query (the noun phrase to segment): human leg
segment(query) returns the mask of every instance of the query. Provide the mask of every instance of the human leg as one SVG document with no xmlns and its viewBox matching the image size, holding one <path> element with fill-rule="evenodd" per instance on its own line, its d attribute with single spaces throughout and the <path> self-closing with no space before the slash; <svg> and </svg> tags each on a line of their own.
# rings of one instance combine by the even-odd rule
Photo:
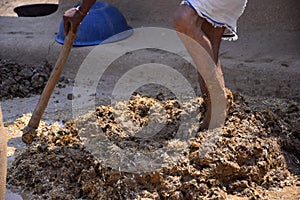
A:
<svg viewBox="0 0 300 200">
<path fill-rule="evenodd" d="M 215 27 L 210 23 L 208 21 L 204 21 L 202 28 L 203 32 L 206 34 L 209 39 L 211 43 L 214 59 L 214 61 L 216 64 L 219 76 L 220 76 L 220 79 L 222 82 L 224 88 L 225 86 L 224 78 L 223 74 L 219 57 L 219 52 L 221 41 L 221 39 L 225 29 L 225 27 Z"/>
<path fill-rule="evenodd" d="M 212 45 L 209 39 L 206 35 L 202 30 L 202 26 L 205 21 L 205 19 L 201 18 L 192 8 L 187 5 L 181 5 L 175 13 L 174 20 L 174 27 L 178 33 L 185 35 L 191 38 L 200 44 L 207 52 L 214 60 L 213 50 L 212 49 Z M 182 38 L 185 45 L 186 43 L 184 37 L 180 37 Z M 189 48 L 188 45 L 187 48 Z"/>
<path fill-rule="evenodd" d="M 179 35 L 189 52 L 195 54 L 192 42 L 191 44 L 191 39 L 187 39 L 186 35 L 187 36 L 195 41 L 203 47 L 215 63 L 215 64 L 219 64 L 218 58 L 218 54 L 222 33 L 223 35 L 224 28 L 216 28 L 211 25 L 206 23 L 208 23 L 204 18 L 200 17 L 194 9 L 187 5 L 180 6 L 175 14 L 174 21 L 174 27 L 179 34 Z M 207 110 L 206 115 L 201 126 L 202 129 L 206 129 L 208 128 L 211 116 L 211 104 L 209 96 L 209 92 L 204 80 L 200 73 L 199 75 L 199 79 L 201 91 L 203 96 L 205 100 Z M 220 76 L 221 82 L 224 84 L 223 76 Z M 218 73 L 222 74 L 221 68 L 219 66 Z M 198 68 L 201 66 L 197 66 Z"/>
</svg>

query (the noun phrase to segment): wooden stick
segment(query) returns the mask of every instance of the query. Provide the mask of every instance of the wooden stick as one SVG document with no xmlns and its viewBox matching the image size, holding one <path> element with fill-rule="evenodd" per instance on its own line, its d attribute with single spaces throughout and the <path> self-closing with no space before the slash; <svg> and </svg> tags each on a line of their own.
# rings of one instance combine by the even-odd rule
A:
<svg viewBox="0 0 300 200">
<path fill-rule="evenodd" d="M 76 34 L 71 31 L 70 31 L 66 37 L 65 41 L 57 61 L 54 68 L 44 89 L 41 95 L 38 103 L 27 126 L 23 130 L 23 134 L 22 139 L 24 143 L 30 144 L 35 136 L 36 135 L 35 131 L 38 127 L 43 114 L 48 104 L 49 100 L 58 81 L 63 70 L 65 64 L 67 60 L 76 36 Z"/>
<path fill-rule="evenodd" d="M 5 199 L 6 189 L 6 182 L 7 164 L 7 138 L 6 133 L 2 119 L 2 115 L 1 106 L 0 104 L 0 200 Z"/>
</svg>

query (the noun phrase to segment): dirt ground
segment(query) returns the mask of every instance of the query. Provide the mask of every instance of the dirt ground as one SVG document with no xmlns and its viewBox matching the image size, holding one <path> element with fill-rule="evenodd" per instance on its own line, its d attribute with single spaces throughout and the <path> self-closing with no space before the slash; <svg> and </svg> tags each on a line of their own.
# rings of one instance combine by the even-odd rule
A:
<svg viewBox="0 0 300 200">
<path fill-rule="evenodd" d="M 299 67 L 300 63 L 299 58 L 300 51 L 298 46 L 300 26 L 299 17 L 300 2 L 292 0 L 285 1 L 284 6 L 282 1 L 278 0 L 273 1 L 269 0 L 262 2 L 258 0 L 253 0 L 248 2 L 247 8 L 238 23 L 239 40 L 235 42 L 228 42 L 224 41 L 221 46 L 220 54 L 221 62 L 223 66 L 227 87 L 233 90 L 241 92 L 250 96 L 273 96 L 279 98 L 286 98 L 298 101 L 300 100 L 299 79 Z M 129 24 L 135 28 L 140 27 L 161 27 L 172 28 L 172 17 L 174 12 L 178 6 L 180 0 L 152 1 L 141 1 L 133 3 L 129 1 L 124 1 L 108 0 L 107 2 L 112 4 L 119 8 L 126 18 Z M 17 16 L 13 11 L 13 7 L 20 5 L 29 3 L 42 2 L 53 3 L 58 2 L 53 0 L 33 0 L 7 1 L 1 0 L 0 16 Z M 73 78 L 76 74 L 77 69 L 73 67 L 66 67 L 64 72 L 69 78 Z M 30 53 L 27 51 L 23 52 L 29 57 L 22 57 L 24 63 L 30 63 Z M 14 52 L 17 56 L 22 52 L 15 52 L 11 49 L 12 53 L 9 57 L 14 58 Z M 277 16 L 280 12 L 280 17 Z"/>
<path fill-rule="evenodd" d="M 299 146 L 291 144 L 293 140 L 299 142 L 300 62 L 300 23 L 299 19 L 300 1 L 289 0 L 285 1 L 277 0 L 255 0 L 249 1 L 245 12 L 239 22 L 239 40 L 235 42 L 223 42 L 221 47 L 220 56 L 224 71 L 227 87 L 244 95 L 245 101 L 237 98 L 236 106 L 231 113 L 234 120 L 228 121 L 227 128 L 231 130 L 231 135 L 222 132 L 221 140 L 229 145 L 229 149 L 217 147 L 219 154 L 213 159 L 213 152 L 206 158 L 210 161 L 199 161 L 195 157 L 205 137 L 202 132 L 195 138 L 193 145 L 184 156 L 182 160 L 171 168 L 167 167 L 161 170 L 158 175 L 150 173 L 140 177 L 133 174 L 120 173 L 96 163 L 89 153 L 82 151 L 82 144 L 70 126 L 60 131 L 58 127 L 45 125 L 42 133 L 48 133 L 32 146 L 27 147 L 21 142 L 19 130 L 25 125 L 28 115 L 10 126 L 10 157 L 9 163 L 14 166 L 14 171 L 10 171 L 9 182 L 11 187 L 19 192 L 24 189 L 37 197 L 64 199 L 60 195 L 63 190 L 69 190 L 64 197 L 72 198 L 77 197 L 90 199 L 115 195 L 115 198 L 147 198 L 154 199 L 165 198 L 182 199 L 182 195 L 190 194 L 189 199 L 197 197 L 216 199 L 257 199 L 261 198 L 270 199 L 300 199 L 299 189 L 299 182 L 293 181 L 294 175 L 299 175 Z M 161 1 L 153 0 L 146 1 L 111 0 L 106 1 L 115 5 L 123 12 L 129 24 L 135 27 L 151 26 L 172 28 L 172 15 L 180 1 L 170 0 Z M 0 55 L 1 69 L 12 69 L 18 67 L 31 69 L 29 80 L 21 83 L 19 88 L 15 82 L 10 82 L 13 87 L 0 94 L 1 101 L 15 97 L 9 105 L 19 104 L 21 98 L 34 96 L 40 92 L 49 73 L 36 76 L 44 78 L 37 87 L 30 86 L 29 95 L 24 93 L 23 89 L 32 79 L 35 74 L 34 66 L 24 67 L 24 63 L 17 63 Z M 21 5 L 31 3 L 58 3 L 54 0 L 0 0 L 0 16 L 16 16 L 12 8 Z M 60 87 L 73 84 L 71 80 L 76 76 L 76 69 L 67 67 L 64 71 L 64 77 L 60 82 Z M 223 162 L 221 157 L 227 154 L 235 155 L 237 150 L 248 145 L 254 148 L 259 156 L 255 157 L 253 152 L 244 150 L 239 157 L 233 157 Z M 137 143 L 130 141 L 120 142 L 120 135 L 115 136 L 115 131 L 109 129 L 106 133 L 108 138 L 122 147 Z M 117 124 L 104 116 L 109 113 L 110 107 L 104 107 L 100 118 L 118 130 Z M 257 130 L 256 135 L 247 135 L 250 131 L 244 123 L 247 118 Z M 53 120 L 68 121 L 67 114 L 57 114 Z M 138 53 L 131 63 L 137 62 L 139 58 L 149 54 L 146 50 Z M 54 169 L 60 166 L 64 168 L 66 176 L 60 177 Z M 228 180 L 218 174 L 219 168 L 227 169 Z M 14 74 L 19 76 L 28 75 L 28 71 L 17 70 Z M 115 81 L 108 79 L 119 76 L 118 74 L 109 74 L 107 81 L 108 85 Z M 13 152 L 17 149 L 22 149 L 14 162 Z M 192 178 L 201 176 L 206 177 L 201 181 L 193 182 Z M 48 179 L 48 185 L 39 178 L 41 173 Z M 54 163 L 43 163 L 44 155 L 48 157 Z M 269 124 L 263 127 L 254 123 L 260 123 L 266 119 Z M 69 186 L 59 182 L 59 178 L 65 178 Z M 6 79 L 10 71 L 5 71 L 0 77 Z M 239 125 L 233 131 L 230 126 L 238 121 Z M 49 166 L 48 171 L 44 170 L 36 165 Z M 34 169 L 36 173 L 30 176 L 26 172 Z M 73 169 L 67 170 L 66 165 L 74 165 Z M 135 120 L 142 124 L 139 114 Z M 243 116 L 238 116 L 234 111 L 242 112 Z M 77 145 L 69 148 L 70 141 Z M 258 143 L 250 144 L 254 137 Z M 67 161 L 60 163 L 63 156 Z M 176 59 L 173 65 L 180 65 Z M 246 165 L 244 159 L 251 159 Z M 36 160 L 27 158 L 34 155 Z M 159 185 L 159 189 L 155 189 L 154 185 Z M 255 119 L 250 117 L 255 112 Z M 50 176 L 58 176 L 52 180 Z M 237 135 L 236 140 L 230 139 Z M 270 145 L 275 151 L 269 150 Z M 19 108 L 12 106 L 11 110 Z M 265 149 L 269 155 L 264 155 Z M 42 61 L 36 65 L 43 65 Z M 243 174 L 238 177 L 237 172 Z M 66 98 L 73 99 L 72 95 Z M 78 155 L 74 160 L 74 154 Z M 25 188 L 13 188 L 23 186 Z M 104 192 L 100 186 L 106 189 Z M 104 179 L 110 180 L 105 183 Z M 239 165 L 242 169 L 235 167 Z M 292 130 L 292 134 L 287 132 Z M 76 174 L 75 178 L 72 173 Z"/>
</svg>

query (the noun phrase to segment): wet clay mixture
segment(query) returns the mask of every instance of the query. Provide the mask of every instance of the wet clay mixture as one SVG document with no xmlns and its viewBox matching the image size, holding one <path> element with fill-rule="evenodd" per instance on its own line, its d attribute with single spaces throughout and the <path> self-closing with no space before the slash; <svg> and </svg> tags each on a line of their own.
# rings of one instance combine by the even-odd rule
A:
<svg viewBox="0 0 300 200">
<path fill-rule="evenodd" d="M 41 94 L 47 82 L 53 68 L 51 64 L 46 61 L 35 65 L 31 65 L 19 64 L 13 61 L 9 60 L 5 60 L 0 58 L 0 100 L 12 99 L 17 97 L 21 98 L 28 97 L 32 96 L 36 94 Z M 65 87 L 65 84 L 69 84 L 69 80 L 62 76 L 59 81 L 58 87 Z"/>
<path fill-rule="evenodd" d="M 7 99 L 17 97 L 28 97 L 29 95 L 38 94 L 42 91 L 47 81 L 52 69 L 48 63 L 44 63 L 40 65 L 32 66 L 25 65 L 21 65 L 11 61 L 0 59 L 0 89 L 1 87 L 0 99 Z"/>
<path fill-rule="evenodd" d="M 120 102 L 113 106 L 101 106 L 87 114 L 67 123 L 62 128 L 56 123 L 50 125 L 43 122 L 37 131 L 39 137 L 30 145 L 23 150 L 19 151 L 8 172 L 8 186 L 29 193 L 36 199 L 225 199 L 230 197 L 250 199 L 276 199 L 269 195 L 269 190 L 279 191 L 288 187 L 295 187 L 294 192 L 299 191 L 300 157 L 300 149 L 299 124 L 300 113 L 299 106 L 294 102 L 287 100 L 260 98 L 251 98 L 227 91 L 229 111 L 225 124 L 223 128 L 207 131 L 198 131 L 198 125 L 202 118 L 205 111 L 202 98 L 193 99 L 188 102 L 180 103 L 176 100 L 162 100 L 157 98 L 134 95 L 131 100 Z M 10 128 L 20 129 L 25 126 L 31 116 L 26 115 L 15 122 Z M 158 131 L 154 129 L 160 124 L 164 124 Z M 151 126 L 151 128 L 143 132 L 143 127 Z M 299 196 L 299 192 L 294 195 L 295 200 Z"/>
</svg>

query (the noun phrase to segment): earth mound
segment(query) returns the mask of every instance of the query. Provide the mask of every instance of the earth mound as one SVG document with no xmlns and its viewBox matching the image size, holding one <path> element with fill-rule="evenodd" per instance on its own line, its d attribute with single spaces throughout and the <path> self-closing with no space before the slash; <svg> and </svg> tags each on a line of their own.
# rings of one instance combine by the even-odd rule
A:
<svg viewBox="0 0 300 200">
<path fill-rule="evenodd" d="M 61 128 L 57 123 L 50 125 L 43 122 L 38 130 L 38 136 L 33 143 L 19 153 L 8 172 L 8 183 L 11 187 L 20 188 L 30 193 L 37 199 L 215 199 L 225 199 L 230 195 L 235 195 L 252 199 L 268 199 L 267 190 L 274 188 L 283 188 L 287 186 L 295 186 L 300 173 L 299 169 L 300 151 L 299 122 L 300 112 L 299 107 L 295 102 L 284 100 L 250 98 L 228 91 L 229 110 L 225 125 L 219 129 L 204 131 L 199 131 L 196 126 L 190 126 L 188 133 L 196 133 L 184 139 L 176 137 L 180 124 L 186 115 L 196 117 L 198 125 L 205 111 L 202 98 L 198 98 L 182 104 L 174 100 L 159 100 L 155 98 L 136 95 L 132 99 L 113 106 L 100 106 L 96 110 L 67 123 Z M 153 119 L 165 125 L 160 132 L 153 134 L 149 137 L 139 137 L 135 133 L 150 124 Z M 17 120 L 14 126 L 20 129 L 26 125 L 30 117 L 27 115 Z M 156 155 L 149 160 L 159 157 L 158 162 L 141 162 L 141 155 Z M 139 166 L 145 167 L 143 172 Z M 163 112 L 165 117 L 161 118 Z M 161 164 L 158 168 L 157 163 Z"/>
</svg>

